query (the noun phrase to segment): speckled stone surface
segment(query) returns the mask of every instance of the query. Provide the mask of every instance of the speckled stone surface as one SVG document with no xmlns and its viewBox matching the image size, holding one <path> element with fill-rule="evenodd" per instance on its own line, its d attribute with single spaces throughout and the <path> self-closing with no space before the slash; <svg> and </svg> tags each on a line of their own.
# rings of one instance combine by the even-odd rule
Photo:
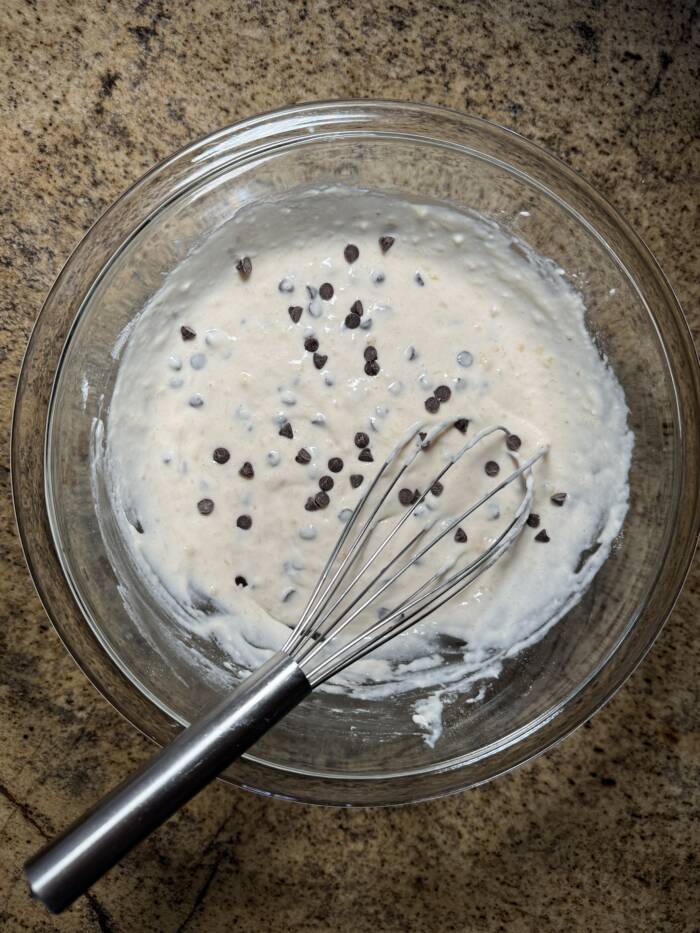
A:
<svg viewBox="0 0 700 933">
<path fill-rule="evenodd" d="M 212 786 L 61 918 L 52 918 L 28 899 L 19 871 L 23 860 L 152 750 L 91 688 L 66 654 L 42 612 L 22 560 L 9 503 L 9 441 L 4 428 L 0 442 L 0 605 L 0 929 L 164 933 L 179 931 L 462 931 L 692 931 L 700 926 L 700 651 L 696 625 L 700 603 L 700 573 L 695 572 L 656 647 L 622 692 L 595 719 L 553 752 L 489 786 L 432 804 L 373 812 L 320 810 L 265 800 L 222 786 Z M 700 285 L 698 206 L 700 151 L 700 14 L 693 0 L 631 2 L 444 2 L 331 0 L 192 3 L 4 0 L 0 43 L 1 177 L 0 308 L 0 416 L 9 427 L 14 385 L 26 340 L 45 294 L 72 247 L 100 212 L 150 165 L 193 138 L 257 111 L 304 99 L 345 96 L 385 96 L 450 105 L 510 126 L 563 157 L 613 200 L 643 235 L 674 284 L 698 337 Z"/>
</svg>

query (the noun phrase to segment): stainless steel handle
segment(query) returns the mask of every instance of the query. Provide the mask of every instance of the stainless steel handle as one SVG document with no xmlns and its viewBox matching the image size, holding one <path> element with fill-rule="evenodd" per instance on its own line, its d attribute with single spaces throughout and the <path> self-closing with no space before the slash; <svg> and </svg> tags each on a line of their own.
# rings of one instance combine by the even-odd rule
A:
<svg viewBox="0 0 700 933">
<path fill-rule="evenodd" d="M 57 914 L 70 905 L 129 851 L 209 783 L 306 696 L 310 693 L 311 687 L 301 668 L 288 656 L 278 653 L 252 674 L 228 697 L 200 720 L 186 729 L 138 772 L 118 786 L 90 811 L 24 865 L 32 895 Z"/>
</svg>

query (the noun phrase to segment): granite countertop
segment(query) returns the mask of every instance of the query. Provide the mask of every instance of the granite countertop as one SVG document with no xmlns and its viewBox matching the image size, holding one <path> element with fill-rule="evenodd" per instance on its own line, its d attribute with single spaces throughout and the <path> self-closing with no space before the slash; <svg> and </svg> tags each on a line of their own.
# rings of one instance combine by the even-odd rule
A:
<svg viewBox="0 0 700 933">
<path fill-rule="evenodd" d="M 700 826 L 700 648 L 695 629 L 700 603 L 698 566 L 655 648 L 630 681 L 602 713 L 551 753 L 488 786 L 431 804 L 367 812 L 318 809 L 271 801 L 220 785 L 212 786 L 64 915 L 54 919 L 28 898 L 19 870 L 25 858 L 151 752 L 151 747 L 85 682 L 47 622 L 29 579 L 16 536 L 10 500 L 8 435 L 2 430 L 0 453 L 2 572 L 0 576 L 0 929 L 166 933 L 178 931 L 432 931 L 689 931 L 698 929 Z M 356 0 L 214 0 L 195 3 L 5 0 L 0 48 L 2 211 L 0 258 L 0 416 L 9 427 L 14 386 L 26 341 L 45 294 L 75 243 L 105 207 L 153 163 L 193 138 L 257 111 L 312 98 L 382 96 L 450 105 L 512 127 L 561 156 L 609 197 L 648 241 L 679 295 L 699 336 L 700 242 L 697 213 L 700 157 L 700 17 L 694 1 L 487 2 L 397 0 L 382 5 Z"/>
</svg>

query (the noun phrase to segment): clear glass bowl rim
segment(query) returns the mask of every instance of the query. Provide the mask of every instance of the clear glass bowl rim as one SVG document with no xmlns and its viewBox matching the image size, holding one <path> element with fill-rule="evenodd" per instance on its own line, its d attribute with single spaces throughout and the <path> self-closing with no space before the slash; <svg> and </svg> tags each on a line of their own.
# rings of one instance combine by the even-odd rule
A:
<svg viewBox="0 0 700 933">
<path fill-rule="evenodd" d="M 700 527 L 700 508 L 697 488 L 700 411 L 700 371 L 690 331 L 677 298 L 649 249 L 619 214 L 591 185 L 556 157 L 506 127 L 446 108 L 400 101 L 355 99 L 308 102 L 260 114 L 204 136 L 157 164 L 131 186 L 96 221 L 70 255 L 48 295 L 30 336 L 17 386 L 12 431 L 11 463 L 12 491 L 18 530 L 26 561 L 36 589 L 50 621 L 72 657 L 94 686 L 129 722 L 159 745 L 182 728 L 166 712 L 137 694 L 135 686 L 107 654 L 92 631 L 90 658 L 80 645 L 87 633 L 77 634 L 76 624 L 88 628 L 70 584 L 64 577 L 50 530 L 45 497 L 29 505 L 27 487 L 22 481 L 23 470 L 40 473 L 43 492 L 45 450 L 29 432 L 23 407 L 37 361 L 37 344 L 58 296 L 88 243 L 107 228 L 111 213 L 177 166 L 192 166 L 168 198 L 177 197 L 224 161 L 239 160 L 273 145 L 280 131 L 290 141 L 337 135 L 339 122 L 353 119 L 365 135 L 379 134 L 392 113 L 431 122 L 431 134 L 402 134 L 429 143 L 440 143 L 440 125 L 458 125 L 465 135 L 483 133 L 525 159 L 534 158 L 552 178 L 562 174 L 580 192 L 581 202 L 610 224 L 651 274 L 663 299 L 684 359 L 680 364 L 689 386 L 680 394 L 674 366 L 669 366 L 676 396 L 681 453 L 677 500 L 693 503 L 688 533 L 684 541 L 670 540 L 666 553 L 675 547 L 676 553 L 658 568 L 657 581 L 666 573 L 663 602 L 652 615 L 645 605 L 629 623 L 622 639 L 608 657 L 554 712 L 532 723 L 524 737 L 512 736 L 490 758 L 492 769 L 475 781 L 467 761 L 410 774 L 332 776 L 285 769 L 246 755 L 254 773 L 235 776 L 224 779 L 259 793 L 308 802 L 347 806 L 403 803 L 440 797 L 492 779 L 543 753 L 576 729 L 610 699 L 636 668 L 655 640 L 673 608 L 692 561 Z M 605 238 L 586 215 L 558 197 L 543 179 L 527 175 L 527 179 L 580 219 L 614 256 Z M 298 786 L 270 792 L 259 777 L 277 769 L 298 780 Z M 522 169 L 465 144 L 463 150 L 521 175 Z M 55 590 L 74 605 L 70 621 L 54 609 Z M 73 329 L 71 322 L 50 381 L 55 382 Z M 429 777 L 443 775 L 448 770 L 453 780 L 432 787 Z M 520 747 L 536 735 L 535 747 Z M 44 407 L 47 415 L 51 406 L 52 389 Z M 306 777 L 314 778 L 308 791 L 303 784 Z M 154 213 L 142 218 L 139 228 L 150 221 Z M 114 245 L 112 257 L 123 247 L 121 243 Z M 152 715 L 144 722 L 144 708 Z"/>
</svg>

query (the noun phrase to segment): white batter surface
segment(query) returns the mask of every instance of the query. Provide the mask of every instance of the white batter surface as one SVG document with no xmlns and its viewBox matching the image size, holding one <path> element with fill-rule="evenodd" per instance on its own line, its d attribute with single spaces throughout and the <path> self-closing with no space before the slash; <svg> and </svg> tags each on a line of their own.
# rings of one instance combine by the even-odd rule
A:
<svg viewBox="0 0 700 933">
<path fill-rule="evenodd" d="M 558 269 L 488 221 L 444 207 L 398 202 L 377 194 L 332 190 L 306 192 L 282 202 L 249 208 L 216 232 L 171 275 L 140 315 L 127 340 L 108 417 L 107 460 L 115 506 L 133 552 L 181 604 L 208 605 L 197 628 L 215 638 L 238 663 L 256 666 L 287 637 L 346 519 L 377 467 L 407 428 L 418 420 L 466 419 L 445 443 L 454 450 L 487 424 L 503 424 L 521 440 L 521 459 L 548 444 L 550 453 L 536 466 L 534 516 L 512 551 L 473 586 L 413 631 L 340 678 L 366 694 L 468 681 L 470 674 L 499 671 L 493 663 L 537 639 L 578 599 L 607 555 L 626 513 L 632 444 L 623 391 L 586 332 L 582 300 Z M 500 478 L 514 465 L 501 434 L 480 447 L 439 496 L 430 496 L 432 508 L 461 508 L 496 481 L 485 472 L 488 460 L 498 464 Z M 464 525 L 467 541 L 449 541 L 475 555 L 491 542 L 523 492 L 513 486 Z M 438 734 L 426 707 L 414 719 Z M 600 546 L 581 568 L 581 552 Z M 390 506 L 396 516 L 405 508 L 397 499 Z"/>
</svg>

